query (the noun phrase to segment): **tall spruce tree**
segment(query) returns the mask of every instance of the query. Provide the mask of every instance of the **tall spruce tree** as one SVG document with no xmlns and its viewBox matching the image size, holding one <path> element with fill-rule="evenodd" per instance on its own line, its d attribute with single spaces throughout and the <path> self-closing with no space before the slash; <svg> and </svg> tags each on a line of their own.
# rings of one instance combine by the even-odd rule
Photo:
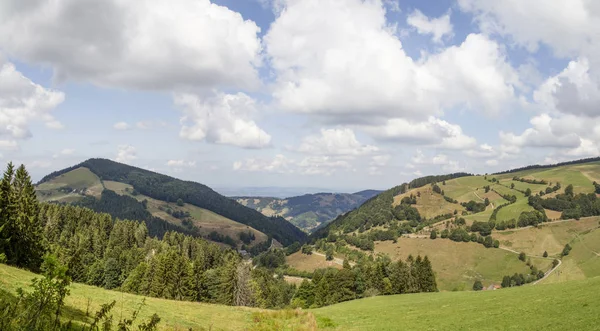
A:
<svg viewBox="0 0 600 331">
<path fill-rule="evenodd" d="M 35 271 L 39 271 L 43 256 L 45 252 L 44 245 L 43 229 L 39 217 L 39 213 L 40 209 L 37 200 L 35 190 L 30 177 L 23 164 L 14 173 L 14 178 L 12 174 L 14 167 L 10 162 L 1 183 L 0 204 L 2 211 L 3 227 L 7 228 L 8 243 L 6 251 L 6 256 L 8 263 Z M 12 185 L 9 184 L 12 177 Z"/>
<path fill-rule="evenodd" d="M 12 259 L 12 253 L 10 243 L 11 234 L 13 231 L 12 227 L 13 225 L 11 218 L 14 214 L 14 198 L 12 186 L 12 183 L 14 175 L 14 167 L 11 161 L 8 165 L 1 182 L 0 183 L 0 254 L 4 254 L 4 258 L 10 262 Z"/>
</svg>

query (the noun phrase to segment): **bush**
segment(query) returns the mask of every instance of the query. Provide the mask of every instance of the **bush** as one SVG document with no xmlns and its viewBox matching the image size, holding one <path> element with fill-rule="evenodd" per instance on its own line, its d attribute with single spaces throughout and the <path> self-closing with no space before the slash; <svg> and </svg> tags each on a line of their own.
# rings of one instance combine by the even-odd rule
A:
<svg viewBox="0 0 600 331">
<path fill-rule="evenodd" d="M 519 260 L 523 261 L 524 263 L 526 260 L 526 254 L 523 252 L 522 251 L 519 255 Z"/>
<path fill-rule="evenodd" d="M 476 291 L 481 291 L 483 289 L 483 285 L 481 281 L 480 280 L 476 280 L 473 285 L 473 290 Z"/>
<path fill-rule="evenodd" d="M 430 239 L 435 239 L 437 238 L 437 234 L 436 230 L 432 230 L 431 234 L 430 235 Z"/>
</svg>

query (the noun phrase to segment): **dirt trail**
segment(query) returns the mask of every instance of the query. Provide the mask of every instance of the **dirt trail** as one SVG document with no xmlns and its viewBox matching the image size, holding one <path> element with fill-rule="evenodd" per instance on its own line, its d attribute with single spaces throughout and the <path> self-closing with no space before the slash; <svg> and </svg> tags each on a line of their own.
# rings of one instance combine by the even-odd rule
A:
<svg viewBox="0 0 600 331">
<path fill-rule="evenodd" d="M 333 262 L 339 265 L 342 265 L 343 267 L 343 260 L 339 258 L 334 257 L 333 260 Z M 326 255 L 315 251 L 312 252 L 312 253 L 319 256 L 326 257 Z M 353 262 L 349 262 L 351 266 L 355 264 Z"/>
<path fill-rule="evenodd" d="M 557 259 L 559 263 L 553 268 L 544 273 L 544 277 L 532 283 L 532 285 L 535 285 L 546 278 L 563 263 L 560 259 Z M 520 252 L 504 247 L 499 247 L 499 248 L 516 254 L 520 254 Z M 554 260 L 554 258 L 539 256 L 530 255 L 530 257 L 540 258 L 545 259 Z"/>
<path fill-rule="evenodd" d="M 474 193 L 480 200 L 485 201 L 485 199 L 481 198 L 477 193 L 475 190 Z M 491 205 L 492 210 L 496 208 L 494 206 L 493 203 L 490 202 L 490 207 Z"/>
</svg>

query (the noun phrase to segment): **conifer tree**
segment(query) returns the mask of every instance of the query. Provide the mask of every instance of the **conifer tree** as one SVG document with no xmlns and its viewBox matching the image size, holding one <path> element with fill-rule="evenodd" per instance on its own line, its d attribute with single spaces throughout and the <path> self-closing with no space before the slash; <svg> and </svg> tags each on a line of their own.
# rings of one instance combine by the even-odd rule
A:
<svg viewBox="0 0 600 331">
<path fill-rule="evenodd" d="M 11 218 L 14 214 L 14 196 L 12 190 L 12 183 L 14 175 L 14 167 L 11 161 L 8 165 L 1 182 L 0 183 L 0 254 L 4 254 L 5 258 L 10 261 L 12 260 L 12 253 L 10 244 L 11 234 L 13 231 L 13 224 Z"/>
</svg>

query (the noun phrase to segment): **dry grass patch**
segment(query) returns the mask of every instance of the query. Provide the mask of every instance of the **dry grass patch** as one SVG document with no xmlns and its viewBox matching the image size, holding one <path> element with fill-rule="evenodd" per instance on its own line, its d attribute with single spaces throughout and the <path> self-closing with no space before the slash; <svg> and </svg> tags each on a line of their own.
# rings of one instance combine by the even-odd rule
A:
<svg viewBox="0 0 600 331">
<path fill-rule="evenodd" d="M 588 218 L 583 218 L 579 221 L 574 220 L 542 224 L 539 228 L 533 227 L 503 231 L 494 231 L 492 235 L 494 238 L 500 241 L 502 246 L 505 246 L 515 251 L 524 252 L 529 255 L 541 256 L 545 250 L 551 256 L 558 256 L 561 252 L 565 245 L 575 239 L 577 235 L 593 229 L 598 228 L 600 217 L 590 217 Z"/>
<path fill-rule="evenodd" d="M 528 273 L 529 269 L 524 263 L 518 260 L 517 254 L 499 249 L 488 248 L 476 243 L 461 243 L 441 238 L 434 240 L 426 239 L 400 238 L 396 244 L 389 241 L 375 243 L 375 253 L 386 253 L 394 260 L 405 260 L 410 254 L 414 257 L 427 255 L 431 261 L 436 277 L 439 289 L 447 291 L 456 290 L 470 290 L 475 280 L 480 279 L 486 287 L 492 284 L 500 284 L 504 275 L 511 275 L 515 273 Z M 534 259 L 533 264 L 540 267 L 545 267 L 552 261 Z"/>
<path fill-rule="evenodd" d="M 308 255 L 300 253 L 302 252 L 297 252 L 293 254 L 286 257 L 286 263 L 290 266 L 298 270 L 303 271 L 313 271 L 317 269 L 327 268 L 331 267 L 339 269 L 343 267 L 333 261 L 327 261 L 324 256 L 314 254 Z"/>
</svg>

